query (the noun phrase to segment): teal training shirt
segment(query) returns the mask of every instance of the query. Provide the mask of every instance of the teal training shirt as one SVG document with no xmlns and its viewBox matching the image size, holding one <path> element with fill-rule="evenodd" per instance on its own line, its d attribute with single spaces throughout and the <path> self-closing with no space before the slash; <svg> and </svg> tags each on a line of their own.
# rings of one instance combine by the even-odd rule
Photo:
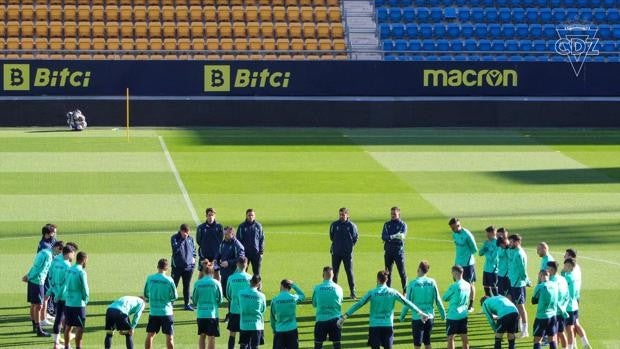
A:
<svg viewBox="0 0 620 349">
<path fill-rule="evenodd" d="M 547 319 L 552 318 L 556 315 L 558 306 L 558 294 L 557 283 L 549 281 L 547 281 L 539 284 L 535 287 L 534 292 L 532 299 L 532 303 L 537 304 L 536 319 Z"/>
<path fill-rule="evenodd" d="M 223 296 L 221 284 L 210 275 L 204 275 L 202 278 L 195 282 L 192 295 L 192 301 L 196 308 L 196 314 L 198 319 L 202 318 L 211 319 L 219 319 L 219 314 L 218 309 L 223 300 Z"/>
<path fill-rule="evenodd" d="M 155 273 L 147 277 L 144 289 L 144 297 L 149 303 L 150 309 L 149 314 L 153 316 L 168 316 L 173 315 L 173 311 L 172 302 L 178 298 L 177 290 L 175 286 L 172 278 L 162 273 Z"/>
<path fill-rule="evenodd" d="M 266 309 L 266 298 L 264 294 L 259 291 L 254 287 L 249 287 L 240 291 L 238 296 L 239 300 L 240 314 L 240 329 L 243 331 L 264 330 L 264 313 Z"/>
<path fill-rule="evenodd" d="M 542 257 L 541 258 L 540 272 L 547 269 L 547 263 L 550 261 L 555 261 L 555 260 L 552 255 L 548 254 Z"/>
<path fill-rule="evenodd" d="M 556 315 L 561 316 L 564 318 L 568 318 L 567 310 L 568 304 L 570 300 L 569 293 L 568 285 L 566 280 L 563 276 L 559 275 L 555 275 L 550 277 L 550 281 L 557 283 L 558 295 L 558 307 Z"/>
<path fill-rule="evenodd" d="M 80 264 L 76 264 L 68 269 L 66 273 L 66 298 L 65 305 L 68 307 L 85 307 L 89 299 L 89 290 L 86 272 Z"/>
<path fill-rule="evenodd" d="M 461 266 L 467 266 L 475 264 L 474 254 L 478 251 L 474 238 L 470 231 L 462 227 L 458 232 L 453 232 L 452 236 L 455 244 L 456 249 L 455 264 Z"/>
<path fill-rule="evenodd" d="M 576 297 L 578 301 L 580 298 L 580 292 L 582 284 L 582 275 L 580 265 L 576 264 L 572 272 L 573 276 L 573 280 L 576 290 L 577 294 Z"/>
<path fill-rule="evenodd" d="M 485 256 L 485 261 L 483 269 L 484 272 L 493 273 L 498 273 L 499 252 L 499 248 L 497 245 L 497 239 L 487 240 L 483 244 L 483 245 L 479 252 L 479 256 Z"/>
<path fill-rule="evenodd" d="M 305 300 L 305 295 L 301 289 L 297 285 L 293 284 L 292 287 L 296 294 L 292 294 L 287 291 L 282 291 L 275 297 L 271 301 L 270 323 L 273 331 L 276 332 L 285 332 L 297 329 L 296 312 L 297 304 Z"/>
<path fill-rule="evenodd" d="M 133 316 L 131 323 L 131 328 L 134 329 L 136 328 L 140 318 L 145 308 L 145 302 L 141 298 L 133 296 L 124 296 L 114 301 L 107 309 L 116 309 L 129 317 Z"/>
<path fill-rule="evenodd" d="M 523 248 L 519 247 L 512 249 L 509 253 L 510 257 L 511 257 L 509 266 L 508 275 L 510 281 L 511 287 L 524 287 L 528 284 L 527 269 L 527 256 Z"/>
<path fill-rule="evenodd" d="M 563 272 L 562 275 L 565 279 L 567 283 L 568 289 L 568 294 L 569 298 L 568 303 L 566 310 L 568 312 L 576 311 L 579 307 L 579 291 L 576 284 L 575 279 L 575 274 L 572 272 Z"/>
<path fill-rule="evenodd" d="M 499 318 L 501 318 L 512 313 L 518 313 L 518 309 L 507 297 L 499 295 L 487 298 L 482 305 L 482 310 L 488 322 L 491 326 L 494 331 L 497 330 L 497 325 L 493 318 L 493 314 Z"/>
<path fill-rule="evenodd" d="M 29 282 L 39 285 L 43 285 L 47 276 L 50 267 L 53 259 L 53 254 L 51 249 L 43 249 L 36 254 L 33 264 L 29 271 L 27 276 Z"/>
<path fill-rule="evenodd" d="M 250 287 L 250 281 L 252 276 L 244 271 L 237 271 L 230 276 L 227 281 L 227 289 L 226 291 L 227 297 L 230 303 L 230 313 L 236 314 L 240 314 L 239 302 L 238 295 L 241 290 L 245 289 Z"/>
<path fill-rule="evenodd" d="M 395 302 L 397 301 L 411 308 L 416 312 L 420 312 L 419 308 L 394 289 L 384 284 L 380 284 L 375 288 L 369 291 L 350 308 L 346 313 L 347 316 L 350 316 L 368 302 L 370 302 L 369 327 L 392 327 Z"/>
<path fill-rule="evenodd" d="M 452 284 L 445 293 L 442 298 L 443 301 L 449 302 L 449 306 L 447 314 L 447 319 L 452 320 L 459 320 L 467 318 L 468 314 L 468 310 L 471 287 L 469 283 L 461 279 Z"/>
<path fill-rule="evenodd" d="M 498 272 L 497 270 L 498 276 L 506 277 L 508 273 L 510 259 L 509 255 L 509 251 L 511 250 L 498 246 Z"/>
<path fill-rule="evenodd" d="M 66 278 L 66 271 L 71 267 L 71 263 L 67 260 L 65 260 L 63 255 L 59 253 L 53 260 L 49 270 L 48 278 L 50 287 L 47 293 L 48 295 L 53 294 L 55 302 L 62 301 L 66 301 L 66 286 L 65 282 Z"/>
<path fill-rule="evenodd" d="M 313 306 L 316 310 L 316 321 L 327 321 L 341 316 L 341 310 L 343 299 L 343 290 L 339 285 L 330 280 L 325 280 L 320 284 L 316 285 L 313 290 L 312 301 Z"/>
<path fill-rule="evenodd" d="M 407 285 L 406 292 L 406 296 L 408 300 L 417 305 L 420 310 L 429 316 L 430 319 L 434 318 L 434 305 L 436 305 L 439 311 L 441 318 L 445 320 L 445 309 L 440 297 L 436 282 L 435 280 L 426 276 L 420 276 L 413 280 Z M 400 316 L 400 320 L 403 321 L 408 313 L 410 307 L 404 306 Z M 420 320 L 420 315 L 416 312 L 412 312 L 412 320 Z"/>
</svg>

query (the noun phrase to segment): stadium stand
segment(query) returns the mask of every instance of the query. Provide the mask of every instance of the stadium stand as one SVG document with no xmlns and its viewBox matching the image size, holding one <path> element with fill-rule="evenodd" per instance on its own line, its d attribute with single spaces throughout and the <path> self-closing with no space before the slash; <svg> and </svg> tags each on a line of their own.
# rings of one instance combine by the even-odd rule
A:
<svg viewBox="0 0 620 349">
<path fill-rule="evenodd" d="M 620 1 L 616 0 L 397 0 L 374 0 L 377 31 L 385 60 L 458 60 L 489 61 L 493 60 L 532 61 L 566 60 L 557 53 L 556 43 L 559 39 L 573 37 L 593 44 L 591 49 L 598 50 L 599 54 L 595 61 L 620 61 Z"/>
<path fill-rule="evenodd" d="M 340 0 L 70 0 L 26 0 L 0 4 L 0 58 L 81 59 L 134 59 L 138 58 L 165 59 L 344 59 L 348 58 L 346 37 Z"/>
</svg>

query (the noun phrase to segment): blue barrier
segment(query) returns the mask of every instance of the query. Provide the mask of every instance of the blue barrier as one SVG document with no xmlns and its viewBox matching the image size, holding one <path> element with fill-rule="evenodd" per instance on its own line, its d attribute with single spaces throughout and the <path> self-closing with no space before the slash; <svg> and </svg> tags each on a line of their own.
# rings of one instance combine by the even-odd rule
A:
<svg viewBox="0 0 620 349">
<path fill-rule="evenodd" d="M 620 63 L 567 62 L 410 62 L 388 61 L 222 61 L 213 62 L 192 61 L 2 61 L 2 84 L 1 97 L 27 96 L 121 96 L 129 87 L 133 96 L 190 96 L 282 96 L 286 97 L 323 96 L 415 97 L 472 96 L 591 97 L 620 97 Z"/>
</svg>

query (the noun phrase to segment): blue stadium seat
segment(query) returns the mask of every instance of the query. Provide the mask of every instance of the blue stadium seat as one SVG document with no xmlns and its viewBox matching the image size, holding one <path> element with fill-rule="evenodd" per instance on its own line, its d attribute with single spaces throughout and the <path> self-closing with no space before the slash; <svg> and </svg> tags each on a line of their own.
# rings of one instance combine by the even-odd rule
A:
<svg viewBox="0 0 620 349">
<path fill-rule="evenodd" d="M 444 9 L 444 18 L 448 20 L 456 19 L 457 17 L 457 12 L 456 8 L 452 7 L 447 7 L 445 8 Z"/>
<path fill-rule="evenodd" d="M 491 38 L 495 39 L 496 38 L 501 38 L 502 36 L 502 32 L 501 27 L 499 24 L 495 23 L 492 23 L 488 25 L 488 34 Z"/>
<path fill-rule="evenodd" d="M 533 40 L 532 43 L 532 50 L 536 52 L 544 52 L 547 50 L 546 41 L 544 40 L 539 40 Z"/>
<path fill-rule="evenodd" d="M 477 51 L 478 49 L 478 48 L 476 40 L 472 39 L 466 39 L 464 42 L 464 50 L 467 51 Z"/>
<path fill-rule="evenodd" d="M 467 6 L 469 5 L 469 1 L 467 0 L 454 0 L 454 5 L 459 6 Z"/>
<path fill-rule="evenodd" d="M 416 17 L 415 10 L 414 8 L 410 7 L 405 7 L 402 12 L 402 16 L 403 20 L 405 23 L 409 23 L 414 22 Z"/>
<path fill-rule="evenodd" d="M 506 50 L 509 51 L 519 51 L 519 41 L 512 39 L 510 39 L 505 42 Z"/>
<path fill-rule="evenodd" d="M 394 50 L 397 51 L 402 52 L 407 50 L 407 46 L 408 44 L 406 40 L 402 39 L 396 39 L 398 40 L 394 40 Z"/>
<path fill-rule="evenodd" d="M 383 23 L 379 25 L 379 38 L 383 40 L 384 39 L 388 39 L 390 36 L 390 25 L 385 23 Z"/>
<path fill-rule="evenodd" d="M 484 8 L 484 13 L 485 21 L 492 23 L 498 22 L 497 21 L 499 17 L 498 10 L 495 8 L 491 7 L 488 7 Z"/>
<path fill-rule="evenodd" d="M 619 10 L 616 8 L 612 8 L 607 11 L 607 21 L 611 23 L 618 23 L 620 20 L 620 10 Z"/>
<path fill-rule="evenodd" d="M 535 1 L 535 6 L 543 8 L 541 7 L 547 7 L 548 3 L 548 1 L 546 0 L 539 0 Z"/>
<path fill-rule="evenodd" d="M 474 27 L 472 24 L 468 23 L 465 23 L 461 25 L 461 36 L 468 38 L 468 37 L 472 37 L 474 33 Z"/>
<path fill-rule="evenodd" d="M 563 22 L 566 18 L 566 13 L 564 8 L 553 8 L 552 11 L 552 15 L 553 19 L 556 23 L 559 22 Z"/>
<path fill-rule="evenodd" d="M 593 10 L 593 17 L 596 22 L 599 23 L 606 21 L 607 18 L 606 11 L 604 8 L 597 8 Z"/>
<path fill-rule="evenodd" d="M 433 25 L 433 35 L 438 38 L 440 38 L 445 37 L 446 33 L 446 29 L 445 25 L 441 23 L 438 23 Z"/>
<path fill-rule="evenodd" d="M 444 39 L 440 39 L 436 41 L 436 49 L 439 51 L 449 51 L 450 49 L 450 43 L 448 40 Z"/>
<path fill-rule="evenodd" d="M 505 7 L 509 6 L 509 0 L 496 0 L 495 2 L 497 7 Z"/>
<path fill-rule="evenodd" d="M 547 40 L 546 43 L 546 50 L 550 52 L 555 52 L 555 45 L 557 41 L 558 40 Z"/>
<path fill-rule="evenodd" d="M 464 46 L 462 40 L 452 40 L 450 44 L 450 47 L 452 51 L 458 52 L 463 51 Z"/>
<path fill-rule="evenodd" d="M 419 25 L 419 33 L 421 34 L 420 36 L 424 38 L 431 38 L 433 34 L 433 28 L 432 24 L 425 23 Z"/>
<path fill-rule="evenodd" d="M 525 13 L 526 18 L 529 23 L 538 23 L 538 9 L 536 8 L 526 8 Z"/>
<path fill-rule="evenodd" d="M 422 7 L 427 6 L 428 2 L 424 0 L 414 0 L 415 6 L 416 7 Z"/>
<path fill-rule="evenodd" d="M 532 41 L 528 39 L 524 39 L 519 41 L 519 47 L 520 51 L 527 52 L 531 51 L 533 50 Z"/>
<path fill-rule="evenodd" d="M 570 8 L 566 8 L 566 20 L 573 22 L 575 22 L 579 21 L 579 9 L 572 7 Z"/>
<path fill-rule="evenodd" d="M 561 7 L 572 7 L 576 5 L 576 0 L 563 0 L 563 6 Z"/>
<path fill-rule="evenodd" d="M 558 38 L 558 35 L 554 24 L 544 24 L 542 27 L 542 37 L 546 39 L 551 39 Z"/>
<path fill-rule="evenodd" d="M 435 7 L 440 5 L 440 0 L 428 0 L 425 2 L 429 5 L 427 6 Z"/>
<path fill-rule="evenodd" d="M 439 57 L 439 61 L 452 61 L 454 60 L 453 55 L 447 54 L 449 55 L 440 55 Z"/>
<path fill-rule="evenodd" d="M 552 13 L 550 8 L 544 7 L 539 9 L 539 14 L 540 22 L 543 23 L 548 23 L 552 21 Z"/>
<path fill-rule="evenodd" d="M 399 0 L 385 0 L 387 1 L 387 5 L 390 7 L 400 7 L 400 3 Z"/>
<path fill-rule="evenodd" d="M 514 38 L 516 33 L 516 29 L 514 25 L 512 24 L 503 24 L 502 27 L 502 33 L 503 37 L 508 38 Z"/>
<path fill-rule="evenodd" d="M 412 38 L 417 38 L 419 34 L 418 27 L 416 24 L 410 23 L 406 25 L 406 33 L 407 37 Z"/>
<path fill-rule="evenodd" d="M 454 2 L 451 0 L 440 0 L 440 6 L 442 6 L 446 7 L 454 5 Z"/>
<path fill-rule="evenodd" d="M 457 61 L 467 61 L 468 59 L 468 57 L 464 55 L 457 55 L 453 56 L 454 60 Z"/>
<path fill-rule="evenodd" d="M 542 38 L 542 25 L 540 24 L 531 24 L 529 27 L 530 36 L 535 39 L 538 38 Z"/>
<path fill-rule="evenodd" d="M 510 0 L 510 6 L 513 7 L 522 7 L 522 3 L 521 0 Z"/>
<path fill-rule="evenodd" d="M 521 8 L 513 8 L 512 11 L 512 18 L 513 22 L 518 23 L 526 22 L 525 21 L 525 9 Z"/>
<path fill-rule="evenodd" d="M 617 5 L 616 0 L 603 0 L 603 4 L 601 4 L 605 7 L 616 7 Z"/>
<path fill-rule="evenodd" d="M 588 4 L 588 0 L 577 0 L 577 6 L 581 8 L 584 8 L 589 6 Z"/>
<path fill-rule="evenodd" d="M 399 58 L 397 56 L 390 53 L 385 53 L 384 58 L 385 61 L 395 61 Z"/>
<path fill-rule="evenodd" d="M 491 47 L 493 51 L 495 51 L 502 52 L 506 50 L 506 46 L 504 41 L 502 40 L 492 40 L 491 43 Z"/>
<path fill-rule="evenodd" d="M 377 22 L 380 23 L 384 23 L 388 22 L 389 15 L 388 12 L 387 8 L 381 7 L 379 8 L 377 8 Z"/>
<path fill-rule="evenodd" d="M 469 21 L 471 16 L 470 11 L 470 9 L 465 7 L 459 7 L 457 10 L 457 14 L 459 21 L 463 22 L 467 22 Z"/>
<path fill-rule="evenodd" d="M 383 50 L 384 51 L 393 51 L 394 49 L 394 42 L 395 41 L 387 39 L 389 40 L 383 40 L 382 44 Z"/>
<path fill-rule="evenodd" d="M 522 7 L 531 7 L 535 6 L 535 0 L 523 0 L 521 1 Z"/>
<path fill-rule="evenodd" d="M 563 4 L 562 0 L 550 0 L 549 3 L 549 7 L 554 8 L 562 7 L 563 5 Z"/>
<path fill-rule="evenodd" d="M 481 0 L 480 3 L 481 6 L 486 7 L 496 7 L 495 1 L 493 0 Z"/>
<path fill-rule="evenodd" d="M 498 12 L 499 18 L 501 22 L 510 22 L 511 20 L 511 12 L 510 8 L 504 7 L 500 8 L 499 8 Z"/>
<path fill-rule="evenodd" d="M 537 55 L 536 57 L 536 61 L 539 62 L 547 62 L 549 61 L 549 57 L 546 55 Z"/>
<path fill-rule="evenodd" d="M 518 25 L 517 23 L 515 27 L 516 31 L 516 36 L 519 38 L 525 38 L 529 37 L 529 27 L 528 25 L 523 23 L 519 23 Z"/>
<path fill-rule="evenodd" d="M 472 7 L 470 11 L 470 16 L 472 21 L 475 22 L 483 22 L 484 20 L 484 12 L 482 8 L 480 7 Z"/>
<path fill-rule="evenodd" d="M 518 55 L 512 55 L 509 57 L 509 61 L 518 62 L 520 62 L 524 60 L 523 57 L 524 56 Z"/>
<path fill-rule="evenodd" d="M 606 24 L 601 24 L 599 25 L 598 26 L 598 30 L 597 35 L 600 39 L 605 40 L 611 39 L 612 37 L 612 30 L 610 25 Z"/>
<path fill-rule="evenodd" d="M 385 2 L 384 0 L 375 0 L 374 2 L 375 8 L 378 8 L 384 6 Z"/>
<path fill-rule="evenodd" d="M 607 40 L 603 41 L 602 40 L 598 42 L 597 48 L 602 52 L 616 52 L 616 45 L 615 41 L 611 41 Z"/>
<path fill-rule="evenodd" d="M 491 51 L 491 41 L 487 39 L 480 39 L 478 42 L 478 47 L 479 51 Z"/>
<path fill-rule="evenodd" d="M 422 49 L 422 44 L 420 40 L 414 39 L 416 40 L 409 40 L 408 45 L 408 50 L 411 51 L 421 51 Z"/>
<path fill-rule="evenodd" d="M 402 39 L 405 35 L 405 25 L 401 23 L 395 23 L 391 25 L 390 29 L 390 33 L 393 39 Z"/>
<path fill-rule="evenodd" d="M 446 30 L 448 37 L 452 38 L 456 38 L 460 36 L 460 28 L 458 24 L 454 23 L 448 23 L 446 26 Z"/>
<path fill-rule="evenodd" d="M 607 61 L 610 62 L 620 62 L 620 55 L 610 55 L 612 56 L 607 56 Z"/>
<path fill-rule="evenodd" d="M 419 22 L 426 22 L 429 20 L 430 16 L 430 11 L 428 8 L 424 7 L 419 7 L 421 8 L 417 8 L 416 12 L 416 16 Z"/>
<path fill-rule="evenodd" d="M 430 16 L 432 21 L 435 22 L 435 23 L 443 20 L 443 11 L 441 8 L 437 7 L 434 7 L 430 9 Z"/>
<path fill-rule="evenodd" d="M 533 55 L 526 55 L 522 58 L 524 58 L 524 61 L 529 62 L 533 62 L 537 61 L 537 57 Z"/>
<path fill-rule="evenodd" d="M 399 0 L 400 6 L 403 7 L 407 7 L 412 6 L 413 2 L 412 0 Z"/>
<path fill-rule="evenodd" d="M 502 62 L 509 61 L 509 57 L 506 55 L 499 55 L 495 56 L 495 61 L 500 61 Z"/>
<path fill-rule="evenodd" d="M 592 62 L 605 62 L 607 61 L 605 56 L 601 55 L 597 55 L 592 57 L 591 56 Z"/>
<path fill-rule="evenodd" d="M 493 55 L 482 55 L 484 56 L 480 56 L 480 60 L 483 61 L 495 61 L 495 56 Z"/>
<path fill-rule="evenodd" d="M 565 62 L 566 60 L 567 59 L 563 56 L 559 55 L 553 55 L 550 57 L 550 61 L 555 62 Z"/>
<path fill-rule="evenodd" d="M 439 56 L 435 55 L 426 55 L 428 56 L 424 56 L 424 60 L 427 61 L 438 61 L 440 60 Z"/>
<path fill-rule="evenodd" d="M 488 29 L 486 24 L 480 23 L 479 23 L 474 26 L 476 35 L 477 37 L 482 38 L 486 37 L 488 33 Z"/>
<path fill-rule="evenodd" d="M 620 40 L 620 24 L 614 24 L 616 25 L 612 25 L 612 37 L 616 39 L 616 40 Z"/>
<path fill-rule="evenodd" d="M 427 51 L 434 51 L 435 49 L 435 41 L 431 39 L 424 39 L 426 40 L 422 40 L 422 50 Z"/>
<path fill-rule="evenodd" d="M 400 22 L 402 18 L 402 12 L 400 8 L 393 7 L 389 9 L 389 18 L 390 22 Z"/>
<path fill-rule="evenodd" d="M 588 8 L 581 8 L 579 12 L 579 17 L 581 20 L 582 21 L 587 22 L 591 22 L 593 17 L 593 14 L 592 9 Z"/>
</svg>

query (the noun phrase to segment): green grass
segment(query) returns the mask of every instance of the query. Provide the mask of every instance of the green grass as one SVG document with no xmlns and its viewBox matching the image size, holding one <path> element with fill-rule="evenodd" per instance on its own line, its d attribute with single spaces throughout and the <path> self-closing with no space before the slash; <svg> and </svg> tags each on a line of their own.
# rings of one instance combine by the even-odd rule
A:
<svg viewBox="0 0 620 349">
<path fill-rule="evenodd" d="M 408 275 L 413 278 L 418 261 L 427 259 L 442 292 L 449 286 L 454 250 L 446 219 L 457 214 L 482 243 L 484 226 L 504 226 L 523 235 L 532 279 L 540 262 L 533 248 L 540 241 L 547 241 L 557 259 L 567 247 L 577 248 L 584 275 L 580 316 L 594 348 L 620 348 L 616 333 L 620 325 L 615 309 L 619 293 L 616 282 L 620 277 L 620 225 L 620 130 L 490 129 L 133 129 L 129 143 L 123 131 L 93 128 L 81 133 L 34 129 L 0 129 L 0 232 L 2 273 L 0 287 L 0 347 L 49 348 L 51 341 L 31 336 L 24 285 L 19 279 L 30 268 L 43 223 L 58 223 L 60 239 L 75 241 L 90 255 L 88 270 L 91 292 L 84 348 L 102 348 L 105 307 L 115 298 L 127 294 L 140 295 L 146 275 L 155 271 L 157 258 L 170 257 L 169 238 L 181 222 L 195 224 L 164 154 L 158 136 L 164 140 L 200 220 L 206 207 L 217 207 L 219 222 L 235 226 L 243 220 L 246 207 L 253 207 L 266 230 L 266 252 L 264 262 L 264 291 L 269 299 L 276 295 L 281 278 L 293 278 L 308 294 L 319 280 L 322 266 L 330 263 L 328 229 L 340 206 L 350 207 L 352 220 L 357 223 L 362 237 L 355 251 L 355 271 L 359 294 L 374 286 L 376 271 L 384 267 L 380 231 L 391 206 L 398 205 L 410 228 L 406 243 Z M 196 348 L 195 314 L 175 308 L 175 341 L 178 348 Z M 344 325 L 344 348 L 361 348 L 366 345 L 367 306 Z M 470 315 L 471 348 L 493 348 L 492 334 L 482 315 Z M 298 310 L 301 348 L 312 348 L 313 310 L 307 301 Z M 411 348 L 409 324 L 396 322 L 396 348 Z M 438 320 L 432 339 L 434 348 L 445 348 L 444 323 Z M 145 314 L 134 339 L 138 348 L 144 340 Z M 218 347 L 224 349 L 228 334 L 222 324 Z M 531 339 L 517 341 L 519 348 L 531 348 Z M 124 348 L 124 340 L 115 337 L 114 348 Z M 164 347 L 161 335 L 156 338 L 156 348 Z M 529 305 L 530 326 L 533 322 L 534 307 Z M 479 273 L 484 259 L 476 259 Z M 273 335 L 267 328 L 268 347 Z M 347 299 L 343 311 L 352 305 Z M 483 292 L 478 282 L 478 298 Z M 346 285 L 344 272 L 340 283 Z"/>
</svg>

